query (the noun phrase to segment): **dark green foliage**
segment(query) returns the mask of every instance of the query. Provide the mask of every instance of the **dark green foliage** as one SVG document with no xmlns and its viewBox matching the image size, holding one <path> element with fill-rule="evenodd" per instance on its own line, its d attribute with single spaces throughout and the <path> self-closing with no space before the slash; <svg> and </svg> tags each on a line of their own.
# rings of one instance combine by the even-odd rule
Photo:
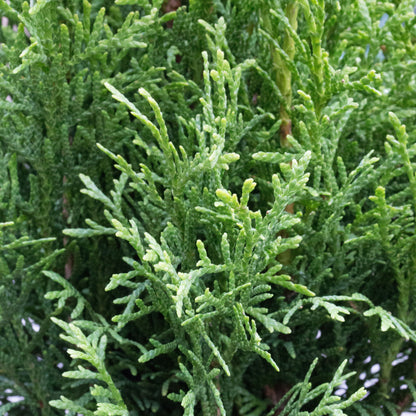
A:
<svg viewBox="0 0 416 416">
<path fill-rule="evenodd" d="M 41 0 L 28 2 L 0 0 L 0 11 L 9 21 L 0 31 L 0 335 L 0 415 L 167 415 L 240 416 L 397 415 L 410 408 L 415 396 L 416 297 L 415 55 L 416 23 L 413 1 L 333 0 L 191 0 L 187 2 L 154 0 Z"/>
</svg>

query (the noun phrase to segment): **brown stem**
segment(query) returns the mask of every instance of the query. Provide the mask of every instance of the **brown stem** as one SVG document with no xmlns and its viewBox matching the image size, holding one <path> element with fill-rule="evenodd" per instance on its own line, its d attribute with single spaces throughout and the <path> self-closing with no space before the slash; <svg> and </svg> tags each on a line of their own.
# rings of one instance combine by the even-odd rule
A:
<svg viewBox="0 0 416 416">
<path fill-rule="evenodd" d="M 279 113 L 281 122 L 280 133 L 280 140 L 282 148 L 290 146 L 287 140 L 287 136 L 292 132 L 292 121 L 289 113 L 292 103 L 292 75 L 290 70 L 282 58 L 279 49 L 271 45 L 271 54 L 273 65 L 273 71 L 276 83 L 284 101 L 280 104 Z M 298 2 L 291 0 L 286 8 L 285 13 L 293 30 L 297 31 Z M 281 46 L 291 61 L 294 59 L 296 50 L 294 41 L 287 29 Z M 262 17 L 263 18 L 264 26 L 271 36 L 275 35 L 275 28 L 270 18 L 269 10 L 264 10 Z"/>
<path fill-rule="evenodd" d="M 292 75 L 290 70 L 284 61 L 282 60 L 278 51 L 274 49 L 274 56 L 273 58 L 276 69 L 276 81 L 285 101 L 280 107 L 280 117 L 281 121 L 280 134 L 281 147 L 290 147 L 290 144 L 288 143 L 287 136 L 292 133 L 292 121 L 288 113 L 288 109 L 290 110 L 292 103 Z M 297 21 L 298 9 L 298 4 L 296 0 L 287 5 L 286 11 L 286 15 L 292 28 L 296 31 L 298 25 Z M 291 60 L 294 59 L 296 51 L 294 41 L 289 32 L 286 29 L 283 45 L 283 49 Z"/>
<path fill-rule="evenodd" d="M 164 14 L 166 14 L 177 10 L 181 5 L 181 0 L 168 0 L 166 1 L 165 1 L 162 7 L 162 10 Z M 173 26 L 173 20 L 169 20 L 166 24 L 167 28 L 172 28 Z"/>
<path fill-rule="evenodd" d="M 71 252 L 68 257 L 64 267 L 64 275 L 65 279 L 69 280 L 72 275 L 73 270 L 74 266 L 74 257 Z M 69 201 L 67 196 L 64 191 L 62 199 L 63 204 L 62 209 L 62 214 L 64 221 L 65 225 L 68 226 L 68 222 L 70 210 L 70 206 Z M 68 243 L 68 239 L 65 235 L 63 238 L 63 246 L 66 247 Z M 63 187 L 64 189 L 67 182 L 67 178 L 64 174 L 63 179 Z M 69 142 L 69 146 L 72 146 L 73 141 L 73 137 L 69 136 L 68 140 Z"/>
<path fill-rule="evenodd" d="M 287 148 L 291 146 L 287 138 L 292 132 L 292 121 L 289 113 L 292 103 L 292 75 L 290 69 L 282 58 L 278 49 L 272 46 L 271 51 L 272 58 L 276 83 L 283 97 L 283 101 L 280 105 L 279 112 L 281 122 L 280 131 L 280 143 L 282 148 Z M 285 13 L 293 30 L 296 31 L 298 26 L 297 18 L 298 14 L 298 2 L 291 0 L 286 8 Z M 288 30 L 286 30 L 282 48 L 291 61 L 294 59 L 296 50 L 294 41 Z M 266 28 L 273 36 L 273 25 L 267 12 L 264 12 L 263 19 Z M 289 264 L 291 261 L 291 252 L 289 250 L 279 255 L 279 261 L 283 264 Z M 288 205 L 285 209 L 289 214 L 294 214 L 294 203 Z M 283 231 L 280 235 L 284 236 L 287 234 Z"/>
<path fill-rule="evenodd" d="M 287 139 L 287 136 L 292 134 L 292 122 L 289 116 L 284 108 L 281 108 L 280 112 L 281 116 L 281 120 L 282 120 L 280 128 L 280 138 L 281 146 L 284 147 L 290 147 L 290 145 Z"/>
</svg>

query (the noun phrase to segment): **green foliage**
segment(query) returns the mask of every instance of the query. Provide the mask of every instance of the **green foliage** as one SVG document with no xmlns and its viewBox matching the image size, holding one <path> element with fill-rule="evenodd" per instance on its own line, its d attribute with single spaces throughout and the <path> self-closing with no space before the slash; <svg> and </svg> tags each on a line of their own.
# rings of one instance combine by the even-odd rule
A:
<svg viewBox="0 0 416 416">
<path fill-rule="evenodd" d="M 415 230 L 416 198 L 415 154 L 415 18 L 414 1 L 332 0 L 192 0 L 188 1 L 136 0 L 48 0 L 0 2 L 0 9 L 8 24 L 0 28 L 0 114 L 0 339 L 0 414 L 17 415 L 166 415 L 241 416 L 395 415 L 409 409 L 415 400 L 416 284 Z"/>
<path fill-rule="evenodd" d="M 61 385 L 59 370 L 54 363 L 67 361 L 62 350 L 62 344 L 45 343 L 43 339 L 55 339 L 59 334 L 50 321 L 53 310 L 50 305 L 44 304 L 43 296 L 50 286 L 42 277 L 41 270 L 50 268 L 60 251 L 55 251 L 48 254 L 46 250 L 55 238 L 31 239 L 27 234 L 27 224 L 24 216 L 19 213 L 18 204 L 20 198 L 16 155 L 2 158 L 2 186 L 0 198 L 0 212 L 2 218 L 10 218 L 15 221 L 0 222 L 0 334 L 2 341 L 0 348 L 0 399 L 3 404 L 1 408 L 2 413 L 25 410 L 36 413 L 40 406 L 46 406 L 59 390 Z M 18 402 L 7 403 L 8 397 L 20 397 Z M 47 414 L 55 414 L 51 409 Z"/>
</svg>

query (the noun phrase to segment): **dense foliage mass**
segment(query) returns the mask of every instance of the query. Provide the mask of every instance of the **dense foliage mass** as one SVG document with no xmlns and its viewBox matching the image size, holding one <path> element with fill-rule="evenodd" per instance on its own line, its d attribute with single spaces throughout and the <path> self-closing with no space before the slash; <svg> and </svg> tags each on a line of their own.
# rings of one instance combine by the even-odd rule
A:
<svg viewBox="0 0 416 416">
<path fill-rule="evenodd" d="M 0 0 L 1 16 L 0 49 L 0 415 L 166 415 L 241 416 L 398 415 L 409 409 L 416 398 L 416 20 L 414 0 L 115 0 Z"/>
</svg>

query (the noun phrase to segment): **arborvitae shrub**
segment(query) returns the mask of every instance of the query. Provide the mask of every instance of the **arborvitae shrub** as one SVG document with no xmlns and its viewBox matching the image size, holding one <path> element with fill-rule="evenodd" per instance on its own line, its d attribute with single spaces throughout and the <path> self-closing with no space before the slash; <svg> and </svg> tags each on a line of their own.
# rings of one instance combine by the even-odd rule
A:
<svg viewBox="0 0 416 416">
<path fill-rule="evenodd" d="M 414 1 L 332 0 L 193 0 L 188 2 L 153 0 L 41 0 L 28 2 L 0 0 L 3 26 L 0 31 L 0 415 L 202 415 L 207 416 L 400 415 L 416 401 L 416 243 L 415 236 L 416 188 L 416 84 L 416 20 Z"/>
</svg>

